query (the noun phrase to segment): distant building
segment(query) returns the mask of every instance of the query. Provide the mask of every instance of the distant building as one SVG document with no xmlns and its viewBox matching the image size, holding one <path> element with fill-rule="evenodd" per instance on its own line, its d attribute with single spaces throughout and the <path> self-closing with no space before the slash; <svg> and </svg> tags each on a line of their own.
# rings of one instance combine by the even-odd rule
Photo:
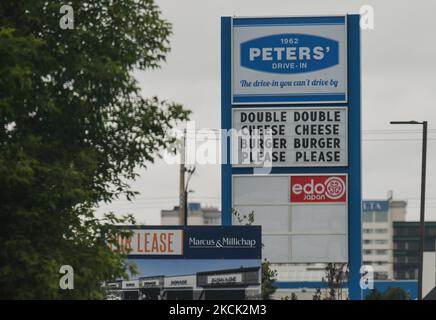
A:
<svg viewBox="0 0 436 320">
<path fill-rule="evenodd" d="M 363 264 L 372 266 L 374 271 L 374 280 L 385 280 L 394 278 L 393 262 L 394 262 L 393 250 L 394 246 L 393 241 L 393 223 L 397 221 L 405 221 L 407 202 L 394 200 L 391 197 L 386 200 L 364 200 L 362 203 L 362 221 L 363 259 Z"/>
<path fill-rule="evenodd" d="M 419 234 L 419 222 L 411 221 L 405 222 L 394 222 L 394 233 L 393 237 L 394 247 L 394 275 L 395 279 L 404 279 L 409 280 L 418 278 L 419 256 L 419 243 L 420 239 Z M 436 232 L 436 222 L 425 222 L 425 236 L 424 251 L 435 252 Z"/>
<path fill-rule="evenodd" d="M 218 208 L 214 207 L 202 207 L 200 203 L 193 202 L 188 204 L 188 225 L 221 225 L 221 212 Z M 174 206 L 173 210 L 161 210 L 161 225 L 179 225 L 179 206 Z"/>
</svg>

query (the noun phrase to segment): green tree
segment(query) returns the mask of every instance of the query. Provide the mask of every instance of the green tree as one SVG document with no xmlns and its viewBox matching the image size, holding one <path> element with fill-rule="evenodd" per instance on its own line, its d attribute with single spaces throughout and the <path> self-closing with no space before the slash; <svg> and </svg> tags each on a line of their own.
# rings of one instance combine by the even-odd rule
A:
<svg viewBox="0 0 436 320">
<path fill-rule="evenodd" d="M 324 300 L 343 300 L 343 290 L 344 284 L 347 280 L 348 276 L 348 265 L 345 263 L 328 263 L 325 268 L 325 276 L 322 281 L 326 284 L 326 288 L 322 290 L 318 287 L 313 297 L 313 300 L 322 300 L 324 296 Z"/>
<path fill-rule="evenodd" d="M 261 290 L 261 295 L 263 300 L 269 300 L 274 292 L 278 289 L 274 285 L 277 275 L 277 271 L 270 268 L 270 262 L 265 259 L 261 264 L 262 269 Z M 254 210 L 247 214 L 242 214 L 236 210 L 232 208 L 232 213 L 235 218 L 239 224 L 249 225 L 253 225 L 255 216 Z M 262 242 L 262 249 L 264 245 Z"/>
<path fill-rule="evenodd" d="M 267 300 L 269 300 L 274 293 L 277 289 L 274 285 L 277 275 L 277 271 L 270 268 L 270 262 L 265 259 L 262 263 L 262 274 L 261 291 L 262 299 Z"/>
<path fill-rule="evenodd" d="M 313 296 L 313 300 L 317 300 L 318 301 L 322 300 L 322 293 L 320 288 L 316 288 L 315 294 Z"/>
<path fill-rule="evenodd" d="M 369 291 L 371 292 L 365 297 L 365 300 L 382 300 L 383 298 L 383 294 L 376 288 L 372 289 L 374 290 Z"/>
<path fill-rule="evenodd" d="M 401 288 L 395 287 L 389 287 L 382 293 L 376 288 L 372 290 L 371 291 L 365 298 L 367 300 L 410 300 L 410 294 L 406 291 Z"/>
<path fill-rule="evenodd" d="M 135 170 L 154 160 L 162 150 L 175 140 L 167 134 L 177 121 L 185 121 L 190 113 L 177 104 L 152 98 L 143 98 L 136 80 L 132 75 L 133 71 L 159 68 L 169 50 L 170 24 L 162 18 L 158 7 L 150 0 L 96 1 L 76 0 L 68 1 L 74 10 L 74 29 L 62 30 L 59 24 L 61 3 L 56 1 L 35 0 L 31 1 L 1 0 L 0 8 L 0 186 L 0 298 L 102 298 L 101 281 L 125 276 L 130 268 L 121 253 L 114 253 L 108 249 L 106 240 L 119 232 L 112 225 L 134 222 L 131 216 L 117 217 L 110 212 L 98 220 L 94 211 L 98 203 L 108 203 L 121 196 L 130 200 L 136 194 L 128 184 L 137 177 Z M 59 290 L 59 267 L 70 264 L 74 269 L 75 290 Z"/>
</svg>

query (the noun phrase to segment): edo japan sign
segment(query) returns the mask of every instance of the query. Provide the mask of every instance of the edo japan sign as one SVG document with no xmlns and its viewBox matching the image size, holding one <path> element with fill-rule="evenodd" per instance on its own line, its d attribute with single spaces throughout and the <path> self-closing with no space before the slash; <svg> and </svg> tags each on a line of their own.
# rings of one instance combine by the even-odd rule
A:
<svg viewBox="0 0 436 320">
<path fill-rule="evenodd" d="M 290 182 L 290 199 L 291 203 L 346 203 L 346 175 L 326 176 L 321 175 L 315 176 L 306 176 L 302 175 L 300 176 L 292 176 Z"/>
<path fill-rule="evenodd" d="M 333 16 L 331 17 L 297 17 L 275 18 L 232 18 L 232 104 L 259 103 L 312 103 L 347 102 L 346 16 Z"/>
<path fill-rule="evenodd" d="M 344 166 L 348 165 L 347 130 L 347 107 L 287 107 L 285 108 L 233 108 L 233 127 L 239 134 L 234 136 L 233 144 L 237 147 L 232 163 L 236 166 L 245 166 L 249 167 L 270 165 L 280 167 L 292 167 L 303 166 L 307 167 L 334 166 Z"/>
</svg>

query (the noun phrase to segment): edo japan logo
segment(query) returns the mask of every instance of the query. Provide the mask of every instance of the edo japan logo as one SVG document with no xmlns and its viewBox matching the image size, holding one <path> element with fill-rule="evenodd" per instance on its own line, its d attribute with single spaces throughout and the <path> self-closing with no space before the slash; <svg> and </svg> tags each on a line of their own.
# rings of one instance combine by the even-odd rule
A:
<svg viewBox="0 0 436 320">
<path fill-rule="evenodd" d="M 325 181 L 325 187 L 326 191 L 325 193 L 327 197 L 333 200 L 340 199 L 345 193 L 345 184 L 343 180 L 337 177 L 331 177 Z"/>
</svg>

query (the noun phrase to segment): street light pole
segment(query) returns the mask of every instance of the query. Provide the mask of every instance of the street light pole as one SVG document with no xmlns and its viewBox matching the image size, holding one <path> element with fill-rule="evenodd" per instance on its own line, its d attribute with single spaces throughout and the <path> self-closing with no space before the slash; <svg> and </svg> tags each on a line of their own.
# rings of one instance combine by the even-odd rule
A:
<svg viewBox="0 0 436 320">
<path fill-rule="evenodd" d="M 423 121 L 423 130 L 422 153 L 422 157 L 421 180 L 421 189 L 420 212 L 420 248 L 421 250 L 419 259 L 420 263 L 419 272 L 418 299 L 422 301 L 423 277 L 423 262 L 424 256 L 425 234 L 425 202 L 426 180 L 426 164 L 427 142 L 427 121 Z"/>
<path fill-rule="evenodd" d="M 427 143 L 427 121 L 420 122 L 416 121 L 391 121 L 390 124 L 423 124 L 422 152 L 422 156 L 421 179 L 421 187 L 420 210 L 420 217 L 419 232 L 420 242 L 418 278 L 418 300 L 422 300 L 423 276 L 423 262 L 424 256 L 425 234 L 425 203 L 426 181 L 426 165 Z"/>
</svg>

